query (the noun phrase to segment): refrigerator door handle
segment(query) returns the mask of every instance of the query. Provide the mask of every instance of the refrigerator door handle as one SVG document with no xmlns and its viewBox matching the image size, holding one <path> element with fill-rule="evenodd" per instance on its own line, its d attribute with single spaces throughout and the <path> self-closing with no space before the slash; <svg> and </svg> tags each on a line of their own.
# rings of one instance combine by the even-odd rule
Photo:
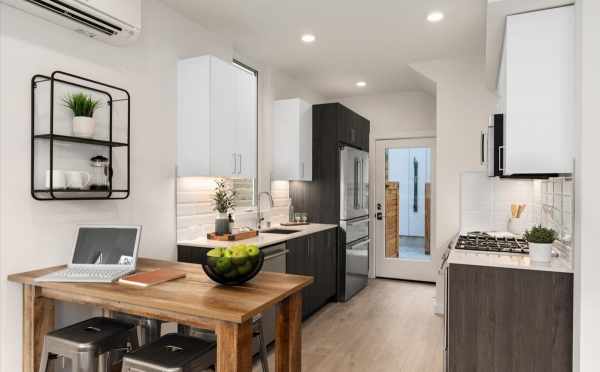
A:
<svg viewBox="0 0 600 372">
<path fill-rule="evenodd" d="M 360 162 L 360 170 L 359 179 L 360 195 L 360 199 L 359 208 L 362 209 L 364 208 L 364 198 L 363 200 L 364 194 L 364 183 L 363 185 L 364 179 L 364 161 L 361 157 Z"/>
<path fill-rule="evenodd" d="M 359 186 L 359 179 L 358 181 L 359 175 L 358 176 L 359 170 L 359 161 L 356 157 L 354 160 L 354 188 L 353 192 L 354 200 L 354 209 L 358 209 L 359 207 L 358 199 L 359 197 L 359 190 L 358 184 Z"/>
</svg>

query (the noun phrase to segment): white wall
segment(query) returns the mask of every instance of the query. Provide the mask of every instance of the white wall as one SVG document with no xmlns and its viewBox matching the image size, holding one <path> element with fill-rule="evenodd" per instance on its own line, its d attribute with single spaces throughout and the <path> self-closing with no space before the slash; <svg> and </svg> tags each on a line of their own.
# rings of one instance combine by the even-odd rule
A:
<svg viewBox="0 0 600 372">
<path fill-rule="evenodd" d="M 598 314 L 600 307 L 600 274 L 597 263 L 600 262 L 600 237 L 597 232 L 600 219 L 600 199 L 597 194 L 600 187 L 600 175 L 598 171 L 598 159 L 600 159 L 600 148 L 597 141 L 600 136 L 600 126 L 598 126 L 598 102 L 600 102 L 600 42 L 600 25 L 598 21 L 600 14 L 600 2 L 596 0 L 578 0 L 576 3 L 577 11 L 578 45 L 578 112 L 578 142 L 576 159 L 575 184 L 576 188 L 575 227 L 575 340 L 574 370 L 584 372 L 600 370 L 600 318 Z"/>
<path fill-rule="evenodd" d="M 121 223 L 140 224 L 144 226 L 139 256 L 176 259 L 175 203 L 176 121 L 176 60 L 210 53 L 226 60 L 235 56 L 231 44 L 180 15 L 156 0 L 144 0 L 143 31 L 140 41 L 122 49 L 87 39 L 73 32 L 5 6 L 0 6 L 0 164 L 0 322 L 0 372 L 21 371 L 21 286 L 6 281 L 7 274 L 64 263 L 70 258 L 75 223 Z M 30 94 L 29 81 L 35 73 L 48 74 L 58 69 L 90 77 L 127 88 L 132 96 L 132 194 L 126 201 L 78 201 L 38 202 L 29 195 L 29 152 L 30 130 L 29 112 Z M 267 102 L 282 95 L 312 96 L 300 84 L 264 67 L 260 74 L 264 113 L 259 118 L 259 129 L 268 131 L 270 114 Z M 59 324 L 86 316 L 92 311 L 88 308 L 68 306 L 59 308 Z M 271 162 L 263 161 L 260 170 L 267 173 Z M 270 153 L 262 153 L 263 158 L 270 157 Z"/>
<path fill-rule="evenodd" d="M 496 102 L 495 95 L 488 91 L 484 84 L 483 61 L 477 58 L 469 59 L 439 60 L 412 64 L 412 67 L 436 83 L 437 151 L 435 168 L 437 188 L 434 188 L 434 201 L 436 217 L 433 255 L 434 262 L 439 262 L 440 254 L 460 228 L 459 218 L 460 204 L 460 173 L 467 171 L 479 171 L 484 170 L 480 163 L 480 131 L 487 126 L 489 115 L 494 112 Z M 438 280 L 437 290 L 438 308 L 442 300 L 441 281 Z"/>
</svg>

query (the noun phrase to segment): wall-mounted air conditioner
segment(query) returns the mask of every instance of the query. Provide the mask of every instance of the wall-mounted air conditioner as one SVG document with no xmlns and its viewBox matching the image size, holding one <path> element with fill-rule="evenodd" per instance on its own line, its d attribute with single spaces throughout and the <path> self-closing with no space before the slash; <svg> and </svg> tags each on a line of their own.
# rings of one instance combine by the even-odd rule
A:
<svg viewBox="0 0 600 372">
<path fill-rule="evenodd" d="M 1 2 L 75 31 L 92 38 L 116 45 L 122 45 L 135 41 L 141 32 L 142 26 L 141 0 L 0 0 Z"/>
</svg>

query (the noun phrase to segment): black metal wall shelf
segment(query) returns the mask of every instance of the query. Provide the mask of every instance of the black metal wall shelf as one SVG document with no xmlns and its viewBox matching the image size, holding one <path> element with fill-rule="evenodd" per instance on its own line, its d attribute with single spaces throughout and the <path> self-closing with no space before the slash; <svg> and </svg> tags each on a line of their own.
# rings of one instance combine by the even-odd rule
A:
<svg viewBox="0 0 600 372">
<path fill-rule="evenodd" d="M 112 142 L 94 139 L 62 135 L 41 134 L 33 136 L 34 138 L 41 139 L 46 139 L 50 140 L 51 138 L 55 141 L 71 142 L 76 143 L 81 143 L 100 146 L 119 147 L 128 146 L 128 143 L 116 142 Z"/>
<path fill-rule="evenodd" d="M 56 70 L 50 76 L 36 75 L 31 78 L 31 195 L 37 200 L 89 200 L 126 199 L 130 193 L 130 161 L 131 157 L 130 138 L 130 95 L 127 90 L 87 78 Z M 63 133 L 57 127 L 69 126 L 64 117 L 57 117 L 58 105 L 55 98 L 59 90 L 83 91 L 95 95 L 107 109 L 104 125 L 107 133 L 103 138 L 86 138 Z M 108 185 L 106 189 L 74 189 L 54 187 L 54 173 L 57 162 L 67 159 L 73 163 L 78 171 L 84 171 L 81 164 L 89 164 L 89 155 L 97 156 L 100 151 L 108 160 Z M 115 138 L 114 122 L 116 105 L 122 108 L 121 117 L 123 119 L 121 129 L 121 138 Z M 43 125 L 38 117 L 40 112 L 48 115 L 46 126 L 42 128 Z M 77 151 L 69 147 L 69 152 L 63 153 L 65 146 L 77 146 Z M 42 87 L 48 90 L 48 96 L 39 92 Z M 121 182 L 116 186 L 114 178 L 118 178 Z M 81 154 L 80 158 L 74 158 L 74 153 Z M 47 163 L 44 163 L 44 156 L 47 152 Z M 43 182 L 45 173 L 50 176 Z M 119 151 L 118 156 L 115 157 L 115 151 Z"/>
</svg>

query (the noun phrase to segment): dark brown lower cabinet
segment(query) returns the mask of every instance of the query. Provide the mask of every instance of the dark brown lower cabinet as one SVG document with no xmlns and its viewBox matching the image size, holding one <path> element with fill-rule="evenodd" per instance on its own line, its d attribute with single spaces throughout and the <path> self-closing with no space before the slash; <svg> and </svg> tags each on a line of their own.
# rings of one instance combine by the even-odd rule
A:
<svg viewBox="0 0 600 372">
<path fill-rule="evenodd" d="M 565 273 L 450 264 L 447 274 L 447 313 L 446 317 L 447 337 L 447 364 L 449 372 L 570 372 L 572 367 L 573 297 L 573 274 Z"/>
<path fill-rule="evenodd" d="M 286 243 L 289 251 L 286 261 L 287 273 L 314 276 L 314 283 L 303 290 L 303 319 L 305 319 L 329 302 L 336 295 L 337 261 L 337 229 L 331 229 L 325 231 L 302 237 L 291 240 Z"/>
</svg>

